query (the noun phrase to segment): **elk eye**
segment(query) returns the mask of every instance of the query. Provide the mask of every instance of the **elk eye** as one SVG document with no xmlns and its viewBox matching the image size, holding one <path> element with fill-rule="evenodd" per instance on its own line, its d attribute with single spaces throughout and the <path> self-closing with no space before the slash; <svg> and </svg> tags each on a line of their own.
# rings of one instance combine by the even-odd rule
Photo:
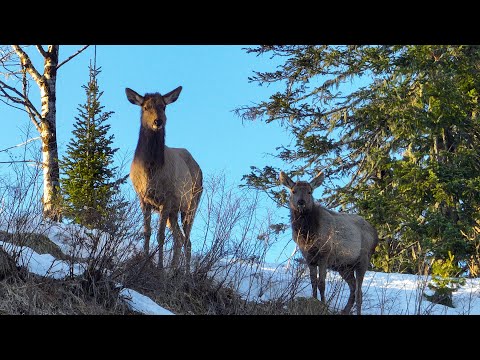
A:
<svg viewBox="0 0 480 360">
<path fill-rule="evenodd" d="M 296 191 L 293 190 L 292 193 L 295 194 L 296 194 Z"/>
<path fill-rule="evenodd" d="M 312 192 L 310 191 L 308 191 L 309 196 Z"/>
</svg>

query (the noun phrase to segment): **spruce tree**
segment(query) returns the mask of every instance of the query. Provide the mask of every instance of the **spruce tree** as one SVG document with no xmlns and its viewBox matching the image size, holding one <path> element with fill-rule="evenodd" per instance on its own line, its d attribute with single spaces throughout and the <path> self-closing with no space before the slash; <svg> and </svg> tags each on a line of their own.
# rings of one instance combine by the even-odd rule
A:
<svg viewBox="0 0 480 360">
<path fill-rule="evenodd" d="M 426 263 L 435 259 L 446 260 L 453 254 L 457 266 L 477 270 L 480 260 L 480 241 L 477 230 L 480 226 L 480 102 L 480 46 L 423 45 L 375 46 L 352 45 L 342 46 L 286 45 L 282 46 L 260 46 L 247 49 L 251 54 L 273 56 L 282 62 L 275 71 L 257 72 L 249 79 L 259 85 L 277 83 L 282 89 L 257 105 L 240 107 L 236 110 L 243 120 L 261 119 L 267 123 L 278 122 L 292 133 L 295 139 L 292 144 L 279 144 L 277 156 L 285 162 L 285 170 L 292 176 L 311 178 L 321 169 L 326 173 L 323 203 L 329 207 L 359 213 L 367 218 L 379 231 L 381 241 L 373 262 L 378 269 L 413 273 L 422 272 Z M 247 185 L 265 191 L 281 205 L 286 202 L 286 193 L 277 184 L 279 169 L 269 166 L 262 169 L 252 166 L 252 171 L 244 176 Z"/>
<path fill-rule="evenodd" d="M 89 69 L 89 84 L 81 86 L 85 89 L 86 100 L 85 104 L 79 104 L 78 110 L 79 114 L 75 119 L 73 135 L 67 147 L 66 155 L 60 162 L 60 166 L 64 175 L 61 180 L 61 188 L 63 196 L 65 217 L 70 219 L 74 222 L 90 228 L 97 228 L 105 230 L 105 219 L 113 212 L 118 210 L 118 205 L 114 201 L 114 197 L 119 191 L 119 185 L 127 180 L 125 176 L 119 180 L 113 180 L 117 167 L 113 166 L 114 159 L 113 157 L 118 148 L 112 148 L 114 136 L 108 134 L 110 127 L 107 121 L 114 112 L 110 111 L 104 111 L 100 101 L 103 92 L 99 90 L 97 78 L 101 70 L 94 65 L 90 64 Z"/>
</svg>

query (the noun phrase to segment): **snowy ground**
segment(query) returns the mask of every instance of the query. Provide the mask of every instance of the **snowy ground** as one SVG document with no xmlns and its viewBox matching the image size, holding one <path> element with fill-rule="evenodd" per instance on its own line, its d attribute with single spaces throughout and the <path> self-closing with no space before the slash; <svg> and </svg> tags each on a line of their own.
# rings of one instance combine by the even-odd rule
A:
<svg viewBox="0 0 480 360">
<path fill-rule="evenodd" d="M 69 263 L 55 258 L 49 254 L 39 254 L 27 247 L 18 247 L 6 242 L 0 241 L 0 247 L 3 247 L 7 252 L 20 254 L 18 262 L 19 266 L 25 266 L 30 272 L 41 276 L 45 276 L 57 279 L 65 278 L 72 271 L 75 275 L 79 274 L 83 271 L 80 265 L 76 265 L 71 270 Z M 149 298 L 131 289 L 125 288 L 120 292 L 132 310 L 145 314 L 152 315 L 172 315 L 174 314 L 157 304 Z"/>
<path fill-rule="evenodd" d="M 453 294 L 454 308 L 433 304 L 425 299 L 423 292 L 429 293 L 427 286 L 430 278 L 421 276 L 391 273 L 367 272 L 363 284 L 363 299 L 362 314 L 368 315 L 480 315 L 480 279 L 466 279 L 466 284 Z M 297 297 L 311 297 L 311 291 L 308 270 L 299 274 L 298 268 L 275 264 L 258 264 L 231 259 L 222 261 L 215 270 L 215 277 L 239 292 L 245 298 L 259 302 L 293 294 Z M 28 248 L 19 248 L 0 240 L 0 245 L 7 251 L 20 253 L 19 263 L 35 274 L 57 278 L 63 278 L 72 272 L 76 275 L 82 271 L 81 266 L 76 264 L 72 269 L 67 262 L 59 260 L 48 254 L 39 254 Z M 347 286 L 335 271 L 327 274 L 327 286 L 326 291 L 329 307 L 340 310 L 345 306 L 349 292 Z M 166 315 L 171 313 L 148 298 L 131 289 L 125 289 L 121 292 L 133 310 L 146 314 Z M 50 227 L 47 236 L 61 248 L 67 254 L 69 249 L 66 242 L 64 224 L 56 227 Z"/>
<path fill-rule="evenodd" d="M 424 298 L 423 293 L 432 294 L 431 290 L 427 287 L 430 278 L 425 276 L 391 273 L 383 273 L 370 271 L 365 274 L 363 285 L 363 299 L 362 314 L 367 315 L 480 315 L 480 279 L 466 279 L 466 284 L 453 293 L 453 300 L 454 308 L 432 303 Z M 311 287 L 307 269 L 302 275 L 295 274 L 293 269 L 273 264 L 260 267 L 250 264 L 236 262 L 237 269 L 229 268 L 229 275 L 232 285 L 246 298 L 257 301 L 264 301 L 288 294 L 292 291 L 292 279 L 297 278 L 298 282 L 295 291 L 295 297 L 311 297 Z M 340 311 L 345 306 L 349 293 L 347 285 L 335 271 L 327 273 L 326 296 L 330 307 Z M 222 273 L 216 276 L 223 277 Z"/>
</svg>

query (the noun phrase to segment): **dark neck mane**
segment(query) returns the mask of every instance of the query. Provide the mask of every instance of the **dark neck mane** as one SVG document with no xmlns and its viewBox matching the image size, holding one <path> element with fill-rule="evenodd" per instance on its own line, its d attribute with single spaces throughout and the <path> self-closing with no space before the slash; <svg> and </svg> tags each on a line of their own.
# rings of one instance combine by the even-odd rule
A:
<svg viewBox="0 0 480 360">
<path fill-rule="evenodd" d="M 311 237 L 315 232 L 317 228 L 319 219 L 314 206 L 311 210 L 307 211 L 301 212 L 291 209 L 290 208 L 290 213 L 292 228 L 295 233 L 304 238 Z"/>
<path fill-rule="evenodd" d="M 165 159 L 164 155 L 165 145 L 165 131 L 164 127 L 160 132 L 155 132 L 141 127 L 138 141 L 137 146 L 135 152 L 135 159 L 141 160 L 144 163 L 149 167 L 153 166 L 157 166 L 162 167 L 164 163 Z"/>
</svg>

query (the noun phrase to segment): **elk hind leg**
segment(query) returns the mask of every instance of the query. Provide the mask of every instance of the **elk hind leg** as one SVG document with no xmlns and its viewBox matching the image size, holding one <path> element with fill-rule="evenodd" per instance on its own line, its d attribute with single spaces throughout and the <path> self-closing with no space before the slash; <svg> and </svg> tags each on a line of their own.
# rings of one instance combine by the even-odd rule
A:
<svg viewBox="0 0 480 360">
<path fill-rule="evenodd" d="M 361 309 L 363 300 L 362 291 L 362 287 L 364 276 L 368 268 L 368 264 L 364 265 L 362 264 L 355 270 L 356 282 L 356 291 L 355 295 L 356 301 L 356 306 L 357 314 L 361 316 Z"/>
<path fill-rule="evenodd" d="M 317 275 L 318 275 L 317 269 L 317 265 L 308 265 L 309 269 L 310 278 L 312 290 L 312 297 L 317 298 L 318 298 L 317 287 L 319 286 L 318 283 L 318 279 Z"/>
<path fill-rule="evenodd" d="M 351 267 L 345 267 L 340 269 L 339 268 L 339 273 L 341 276 L 347 283 L 349 287 L 350 292 L 349 297 L 347 303 L 345 307 L 342 311 L 341 313 L 344 314 L 349 314 L 353 305 L 355 301 L 356 287 L 356 280 L 354 276 L 353 268 Z"/>
</svg>

